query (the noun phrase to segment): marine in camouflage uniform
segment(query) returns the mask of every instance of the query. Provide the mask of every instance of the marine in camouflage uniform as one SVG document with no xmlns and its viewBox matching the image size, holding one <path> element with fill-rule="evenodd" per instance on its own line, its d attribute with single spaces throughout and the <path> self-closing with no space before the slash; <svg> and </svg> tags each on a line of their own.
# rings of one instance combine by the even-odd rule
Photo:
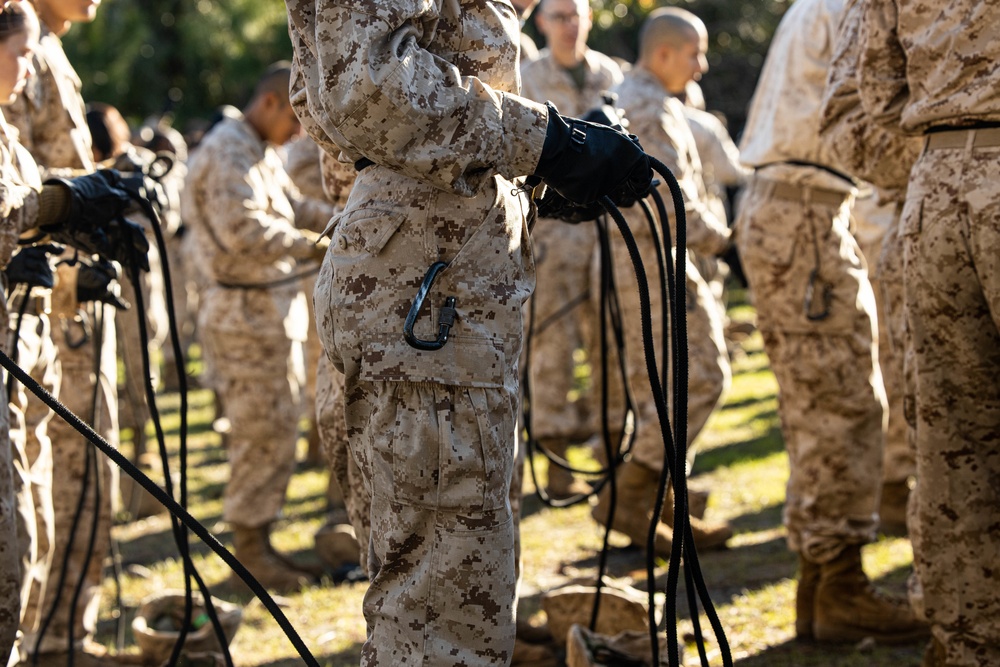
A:
<svg viewBox="0 0 1000 667">
<path fill-rule="evenodd" d="M 95 483 L 96 471 L 91 469 L 85 483 L 92 446 L 60 417 L 49 420 L 47 434 L 51 442 L 51 459 L 47 457 L 41 437 L 33 443 L 30 434 L 48 411 L 32 398 L 28 403 L 29 456 L 33 456 L 32 473 L 51 465 L 51 488 L 34 473 L 36 499 L 39 549 L 48 556 L 50 569 L 36 580 L 22 625 L 24 651 L 43 653 L 67 652 L 71 618 L 76 646 L 88 643 L 96 628 L 104 557 L 109 551 L 113 490 L 117 488 L 117 468 L 105 457 L 97 455 L 100 483 Z M 64 263 L 57 268 L 57 285 L 52 291 L 50 334 L 54 342 L 61 381 L 59 396 L 65 406 L 93 426 L 109 443 L 118 444 L 117 405 L 117 366 L 113 307 L 76 300 L 76 267 Z M 80 94 L 81 82 L 65 54 L 59 36 L 68 29 L 70 20 L 92 20 L 95 7 L 90 7 L 88 17 L 74 17 L 53 25 L 42 22 L 42 36 L 34 64 L 36 75 L 8 111 L 7 118 L 19 130 L 21 143 L 30 151 L 42 172 L 42 177 L 76 175 L 94 171 L 90 135 Z M 45 498 L 52 496 L 52 528 L 46 527 Z M 42 644 L 36 647 L 41 624 L 51 616 Z M 84 583 L 75 608 L 70 602 L 81 579 Z M 52 0 L 36 0 L 38 9 L 51 9 Z M 65 563 L 66 573 L 61 586 L 55 585 Z M 44 15 L 61 18 L 61 10 Z M 94 510 L 97 493 L 100 497 L 99 511 Z M 89 543 L 92 529 L 96 536 L 91 549 Z M 99 352 L 100 372 L 94 375 Z M 74 517 L 80 510 L 74 533 Z"/>
<path fill-rule="evenodd" d="M 182 200 L 182 214 L 200 243 L 211 282 L 203 297 L 199 320 L 202 340 L 213 360 L 216 385 L 232 428 L 228 448 L 230 475 L 224 495 L 223 517 L 233 527 L 235 555 L 268 588 L 291 591 L 310 580 L 307 573 L 272 550 L 269 537 L 271 525 L 279 518 L 295 462 L 300 393 L 304 373 L 301 348 L 309 318 L 299 276 L 308 272 L 318 248 L 296 225 L 309 228 L 325 223 L 333 215 L 333 207 L 323 201 L 304 198 L 292 184 L 274 147 L 299 128 L 287 100 L 288 69 L 278 67 L 263 76 L 243 118 L 224 118 L 205 137 L 190 162 Z"/>
<path fill-rule="evenodd" d="M 0 655 L 5 658 L 11 654 L 20 619 L 28 600 L 29 585 L 38 565 L 38 548 L 35 529 L 35 512 L 31 481 L 30 463 L 26 449 L 26 425 L 20 402 L 11 402 L 10 411 L 0 410 Z M 0 266 L 5 268 L 16 248 L 19 234 L 35 226 L 39 208 L 40 177 L 32 159 L 16 141 L 16 131 L 0 116 Z M 5 293 L 0 308 L 0 326 L 6 331 L 10 320 Z M 12 351 L 9 340 L 0 338 L 3 352 L 10 357 Z M 6 383 L 0 387 L 0 396 L 6 398 Z"/>
<path fill-rule="evenodd" d="M 757 169 L 737 221 L 738 240 L 766 350 L 779 385 L 779 411 L 790 467 L 784 514 L 790 548 L 801 556 L 796 606 L 797 636 L 825 641 L 856 641 L 869 636 L 881 641 L 904 641 L 918 637 L 925 631 L 905 604 L 874 592 L 861 566 L 861 545 L 873 539 L 881 474 L 884 395 L 875 346 L 875 303 L 865 264 L 848 225 L 855 183 L 830 167 L 834 161 L 818 133 L 822 96 L 844 5 L 842 0 L 799 0 L 784 15 L 772 43 L 752 101 L 740 148 L 743 161 Z"/>
<path fill-rule="evenodd" d="M 666 88 L 676 83 L 676 90 L 683 91 L 690 73 L 674 81 L 672 64 L 669 77 L 654 56 L 669 48 L 673 57 L 690 44 L 702 59 L 707 38 L 703 25 L 693 14 L 671 10 L 652 13 L 644 28 L 639 61 L 614 91 L 629 123 L 629 132 L 637 135 L 646 151 L 666 165 L 677 179 L 685 196 L 688 248 L 706 257 L 714 257 L 728 247 L 730 231 L 707 207 L 698 151 L 680 100 Z M 629 536 L 637 544 L 645 544 L 659 477 L 664 469 L 664 446 L 655 403 L 649 383 L 641 331 L 639 292 L 627 247 L 616 230 L 611 230 L 612 258 L 624 335 L 628 381 L 636 406 L 636 431 L 631 460 L 619 466 L 619 495 L 613 527 Z M 689 357 L 688 434 L 688 470 L 696 452 L 693 443 L 731 382 L 731 372 L 722 327 L 722 311 L 707 284 L 689 259 L 686 266 Z M 651 284 L 651 313 L 657 361 L 662 364 L 669 351 L 661 349 L 662 331 L 668 317 L 660 309 L 656 246 L 644 213 L 637 205 L 624 211 Z M 696 545 L 702 549 L 721 546 L 733 532 L 724 524 L 710 524 L 693 515 L 691 523 Z M 621 423 L 624 398 L 619 378 L 617 353 L 609 349 L 612 425 Z M 669 558 L 672 535 L 667 524 L 658 527 L 656 554 Z M 668 186 L 664 183 L 658 188 L 670 212 L 670 239 L 676 240 L 675 220 Z M 594 518 L 607 524 L 608 492 L 603 493 L 594 509 Z M 664 521 L 672 521 L 672 508 L 664 508 Z M 673 400 L 672 380 L 667 385 L 668 400 Z"/>
<path fill-rule="evenodd" d="M 839 169 L 872 184 L 874 195 L 856 201 L 852 214 L 855 225 L 854 235 L 868 263 L 868 273 L 876 300 L 879 362 L 887 396 L 888 418 L 884 438 L 883 481 L 879 509 L 880 527 L 885 532 L 906 532 L 906 510 L 910 482 L 916 471 L 913 432 L 912 394 L 907 400 L 904 378 L 904 356 L 905 350 L 903 306 L 902 247 L 898 224 L 911 168 L 922 147 L 921 139 L 901 136 L 875 124 L 861 106 L 857 81 L 863 11 L 862 0 L 848 0 L 839 30 L 823 100 L 820 133 Z"/>
<path fill-rule="evenodd" d="M 526 320 L 531 326 L 530 353 L 532 437 L 555 455 L 565 459 L 568 444 L 585 441 L 592 434 L 596 425 L 591 417 L 592 407 L 589 393 L 582 392 L 575 386 L 576 350 L 591 352 L 595 321 L 591 297 L 591 270 L 596 244 L 596 228 L 593 223 L 567 224 L 556 219 L 538 218 L 531 237 L 536 269 L 536 289 L 526 308 Z M 537 102 L 551 101 L 564 115 L 581 116 L 602 104 L 602 96 L 622 80 L 621 69 L 611 58 L 585 46 L 591 23 L 589 5 L 581 0 L 545 0 L 539 7 L 536 20 L 550 44 L 535 61 L 522 64 L 522 95 Z M 567 498 L 590 489 L 581 482 L 574 482 L 572 474 L 552 463 L 548 469 L 548 493 L 556 498 Z"/>
<path fill-rule="evenodd" d="M 1000 597 L 997 593 L 997 567 L 1000 550 L 1000 448 L 997 444 L 1000 385 L 996 382 L 1000 365 L 1000 274 L 997 251 L 1000 240 L 1000 187 L 996 180 L 1000 141 L 1000 77 L 996 19 L 1000 6 L 996 0 L 955 2 L 871 0 L 866 5 L 859 83 L 862 104 L 878 123 L 911 136 L 925 135 L 923 150 L 911 172 L 902 219 L 906 321 L 914 351 L 916 412 L 917 483 L 910 503 L 909 524 L 914 553 L 915 577 L 911 579 L 911 601 L 930 621 L 934 639 L 925 656 L 924 666 L 980 666 L 1000 664 Z"/>
<path fill-rule="evenodd" d="M 509 663 L 514 639 L 515 579 L 514 528 L 509 498 L 518 400 L 517 364 L 522 338 L 521 309 L 533 286 L 533 268 L 526 235 L 527 197 L 508 179 L 533 172 L 541 156 L 548 120 L 546 108 L 517 96 L 518 16 L 507 2 L 425 3 L 372 0 L 341 5 L 303 0 L 287 0 L 298 77 L 293 84 L 293 99 L 309 132 L 327 152 L 375 162 L 360 172 L 344 212 L 333 221 L 331 245 L 314 295 L 324 346 L 336 367 L 345 373 L 346 417 L 352 451 L 371 492 L 372 533 L 368 565 L 373 578 L 364 605 L 370 632 L 362 653 L 362 664 L 502 665 Z M 403 322 L 429 267 L 436 261 L 449 262 L 430 291 L 413 331 L 418 338 L 435 339 L 439 312 L 448 296 L 456 299 L 457 316 L 446 345 L 437 351 L 419 351 L 403 341 Z"/>
</svg>

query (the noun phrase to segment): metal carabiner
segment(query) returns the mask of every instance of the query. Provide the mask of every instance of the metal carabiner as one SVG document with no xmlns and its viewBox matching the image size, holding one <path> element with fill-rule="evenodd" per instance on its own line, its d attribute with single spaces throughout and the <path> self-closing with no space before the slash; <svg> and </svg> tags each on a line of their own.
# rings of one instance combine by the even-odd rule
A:
<svg viewBox="0 0 1000 667">
<path fill-rule="evenodd" d="M 821 295 L 822 301 L 822 310 L 813 313 L 813 300 L 815 293 L 815 286 L 818 276 L 818 271 L 815 269 L 810 272 L 808 280 L 804 302 L 804 311 L 806 316 L 809 321 L 821 321 L 829 318 L 832 298 L 832 286 L 828 283 L 823 282 Z"/>
<path fill-rule="evenodd" d="M 426 351 L 433 351 L 441 349 L 447 343 L 450 330 L 456 320 L 456 299 L 451 296 L 447 297 L 438 319 L 439 329 L 437 340 L 425 340 L 416 337 L 413 332 L 414 325 L 426 298 L 438 274 L 449 265 L 445 262 L 439 261 L 431 265 L 425 275 L 421 285 L 405 319 L 403 331 L 404 338 L 409 345 L 416 349 Z"/>
</svg>

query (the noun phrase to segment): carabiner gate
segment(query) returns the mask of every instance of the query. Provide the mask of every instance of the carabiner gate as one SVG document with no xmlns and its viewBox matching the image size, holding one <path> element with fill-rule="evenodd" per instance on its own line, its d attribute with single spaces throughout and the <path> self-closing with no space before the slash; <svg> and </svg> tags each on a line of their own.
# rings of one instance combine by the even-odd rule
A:
<svg viewBox="0 0 1000 667">
<path fill-rule="evenodd" d="M 403 333 L 405 341 L 413 348 L 425 351 L 433 351 L 441 349 L 447 343 L 450 330 L 456 319 L 456 299 L 452 296 L 447 297 L 438 319 L 439 331 L 436 340 L 424 340 L 415 336 L 413 330 L 417 318 L 423 306 L 425 300 L 438 274 L 449 265 L 445 262 L 439 261 L 431 265 L 425 275 L 421 285 L 405 319 Z"/>
</svg>

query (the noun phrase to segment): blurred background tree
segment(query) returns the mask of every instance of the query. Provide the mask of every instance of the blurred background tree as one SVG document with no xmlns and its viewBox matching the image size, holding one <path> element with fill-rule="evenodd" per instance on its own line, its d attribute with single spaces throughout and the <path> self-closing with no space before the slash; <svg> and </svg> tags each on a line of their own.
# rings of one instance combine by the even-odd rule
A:
<svg viewBox="0 0 1000 667">
<path fill-rule="evenodd" d="M 223 103 L 243 107 L 261 73 L 271 62 L 292 57 L 284 3 L 277 0 L 104 0 L 93 23 L 75 25 L 62 41 L 82 80 L 84 100 L 107 102 L 117 107 L 134 126 L 150 116 L 170 116 L 176 128 L 183 130 L 190 120 L 207 118 Z"/>
<path fill-rule="evenodd" d="M 208 118 L 222 104 L 244 105 L 260 72 L 271 62 L 291 57 L 284 3 L 277 0 L 104 0 L 95 23 L 75 26 L 64 39 L 66 49 L 82 78 L 84 99 L 114 104 L 134 125 L 153 115 L 168 115 L 182 131 L 191 120 Z M 710 33 L 709 70 L 702 82 L 708 108 L 725 113 L 735 137 L 743 126 L 746 110 L 773 32 L 790 0 L 592 0 L 595 26 L 590 41 L 592 48 L 631 62 L 635 56 L 638 30 L 647 14 L 660 6 L 675 5 L 689 9 L 704 20 Z M 526 30 L 542 42 L 530 23 Z"/>
</svg>

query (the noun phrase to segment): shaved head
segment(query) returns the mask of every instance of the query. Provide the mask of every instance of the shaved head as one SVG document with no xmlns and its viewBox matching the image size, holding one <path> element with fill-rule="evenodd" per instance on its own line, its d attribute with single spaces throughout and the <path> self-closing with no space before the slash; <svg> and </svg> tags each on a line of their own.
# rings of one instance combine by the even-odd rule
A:
<svg viewBox="0 0 1000 667">
<path fill-rule="evenodd" d="M 659 9 L 651 13 L 646 20 L 640 32 L 639 41 L 639 57 L 649 56 L 656 48 L 666 45 L 676 49 L 693 41 L 707 40 L 707 30 L 703 22 L 695 14 L 680 8 L 671 7 Z"/>
<path fill-rule="evenodd" d="M 278 99 L 287 104 L 289 99 L 289 92 L 291 73 L 291 63 L 288 61 L 280 61 L 269 66 L 259 80 L 255 87 L 252 98 L 255 99 L 263 96 L 269 93 L 276 95 Z"/>
</svg>

